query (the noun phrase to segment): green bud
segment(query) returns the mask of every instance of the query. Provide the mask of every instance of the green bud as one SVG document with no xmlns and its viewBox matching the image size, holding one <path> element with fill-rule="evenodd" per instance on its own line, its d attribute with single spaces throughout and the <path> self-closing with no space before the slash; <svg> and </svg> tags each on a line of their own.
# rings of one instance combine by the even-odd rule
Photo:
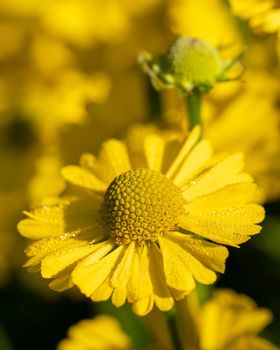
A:
<svg viewBox="0 0 280 350">
<path fill-rule="evenodd" d="M 217 49 L 213 47 L 207 42 L 203 40 L 189 37 L 180 37 L 170 48 L 167 54 L 167 60 L 170 72 L 179 84 L 180 85 L 188 90 L 195 88 L 195 87 L 209 89 L 214 85 L 222 71 L 223 67 L 223 62 Z"/>
</svg>

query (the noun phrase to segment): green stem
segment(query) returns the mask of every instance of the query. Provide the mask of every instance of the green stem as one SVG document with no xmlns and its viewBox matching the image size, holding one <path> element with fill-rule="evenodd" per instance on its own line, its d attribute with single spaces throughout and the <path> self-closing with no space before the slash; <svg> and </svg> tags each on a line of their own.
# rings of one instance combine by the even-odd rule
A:
<svg viewBox="0 0 280 350">
<path fill-rule="evenodd" d="M 181 342 L 179 333 L 177 327 L 176 319 L 175 317 L 176 313 L 176 309 L 174 307 L 173 309 L 166 313 L 167 322 L 174 349 L 175 350 L 183 350 L 183 348 Z"/>
<path fill-rule="evenodd" d="M 190 123 L 190 129 L 194 128 L 197 125 L 201 124 L 200 113 L 201 97 L 201 93 L 196 89 L 195 88 L 192 92 L 192 94 L 186 96 L 186 107 L 188 112 Z"/>
</svg>

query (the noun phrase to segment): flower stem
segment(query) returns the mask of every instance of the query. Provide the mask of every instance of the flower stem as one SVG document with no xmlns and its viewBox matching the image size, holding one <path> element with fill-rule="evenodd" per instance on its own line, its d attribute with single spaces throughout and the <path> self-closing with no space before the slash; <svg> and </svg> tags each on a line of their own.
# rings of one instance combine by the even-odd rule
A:
<svg viewBox="0 0 280 350">
<path fill-rule="evenodd" d="M 177 327 L 176 319 L 175 317 L 176 313 L 176 309 L 174 308 L 168 312 L 165 313 L 169 330 L 173 345 L 174 349 L 175 350 L 183 350 L 183 348 L 181 342 L 179 333 Z"/>
<path fill-rule="evenodd" d="M 201 98 L 201 94 L 199 90 L 198 89 L 194 89 L 191 94 L 186 96 L 185 101 L 186 99 L 186 106 L 189 117 L 190 125 L 190 129 L 191 129 L 197 125 L 201 124 L 200 113 Z"/>
</svg>

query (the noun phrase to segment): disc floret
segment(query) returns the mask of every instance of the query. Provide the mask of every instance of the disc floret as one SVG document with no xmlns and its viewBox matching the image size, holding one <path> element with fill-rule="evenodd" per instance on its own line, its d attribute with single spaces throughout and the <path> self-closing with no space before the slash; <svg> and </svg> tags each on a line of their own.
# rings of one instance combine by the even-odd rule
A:
<svg viewBox="0 0 280 350">
<path fill-rule="evenodd" d="M 147 240 L 156 241 L 158 237 L 176 229 L 180 216 L 184 214 L 184 200 L 180 189 L 170 180 L 162 174 L 152 170 L 146 169 L 138 169 L 134 170 L 130 170 L 116 177 L 109 186 L 105 194 L 103 203 L 101 209 L 101 213 L 105 230 L 115 240 L 116 244 L 128 244 L 133 241 L 142 244 Z"/>
</svg>

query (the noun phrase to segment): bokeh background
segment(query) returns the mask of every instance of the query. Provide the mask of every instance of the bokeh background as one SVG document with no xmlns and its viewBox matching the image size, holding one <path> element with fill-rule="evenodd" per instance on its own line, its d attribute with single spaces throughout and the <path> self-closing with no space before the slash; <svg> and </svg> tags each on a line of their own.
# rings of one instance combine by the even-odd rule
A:
<svg viewBox="0 0 280 350">
<path fill-rule="evenodd" d="M 41 198 L 61 193 L 65 185 L 60 175 L 61 165 L 77 163 L 82 152 L 96 152 L 101 142 L 110 137 L 123 137 L 128 129 L 132 136 L 135 123 L 157 124 L 161 128 L 172 128 L 187 134 L 188 124 L 183 101 L 175 91 L 156 93 L 137 63 L 137 56 L 143 49 L 155 53 L 164 52 L 179 34 L 204 38 L 220 49 L 225 58 L 232 58 L 242 52 L 245 72 L 241 80 L 222 84 L 214 88 L 203 102 L 202 117 L 205 136 L 211 140 L 217 152 L 241 151 L 245 153 L 247 169 L 255 178 L 261 189 L 261 201 L 265 204 L 267 215 L 262 233 L 238 249 L 231 249 L 226 272 L 217 283 L 217 287 L 227 287 L 249 295 L 261 306 L 271 308 L 275 320 L 262 334 L 280 347 L 280 218 L 279 214 L 280 184 L 280 98 L 279 37 L 280 19 L 274 17 L 271 25 L 269 13 L 257 11 L 257 1 L 252 1 L 255 12 L 240 5 L 240 1 L 208 0 L 44 0 L 8 0 L 0 2 L 0 263 L 0 350 L 25 349 L 53 350 L 73 323 L 101 312 L 113 313 L 119 318 L 139 349 L 150 342 L 151 338 L 142 321 L 133 316 L 127 306 L 117 312 L 108 302 L 96 305 L 82 297 L 77 291 L 61 294 L 51 291 L 39 274 L 31 274 L 21 267 L 25 260 L 24 252 L 27 242 L 17 233 L 16 226 L 22 215 L 23 210 L 40 203 Z M 277 0 L 273 6 L 266 11 L 277 9 Z"/>
</svg>

